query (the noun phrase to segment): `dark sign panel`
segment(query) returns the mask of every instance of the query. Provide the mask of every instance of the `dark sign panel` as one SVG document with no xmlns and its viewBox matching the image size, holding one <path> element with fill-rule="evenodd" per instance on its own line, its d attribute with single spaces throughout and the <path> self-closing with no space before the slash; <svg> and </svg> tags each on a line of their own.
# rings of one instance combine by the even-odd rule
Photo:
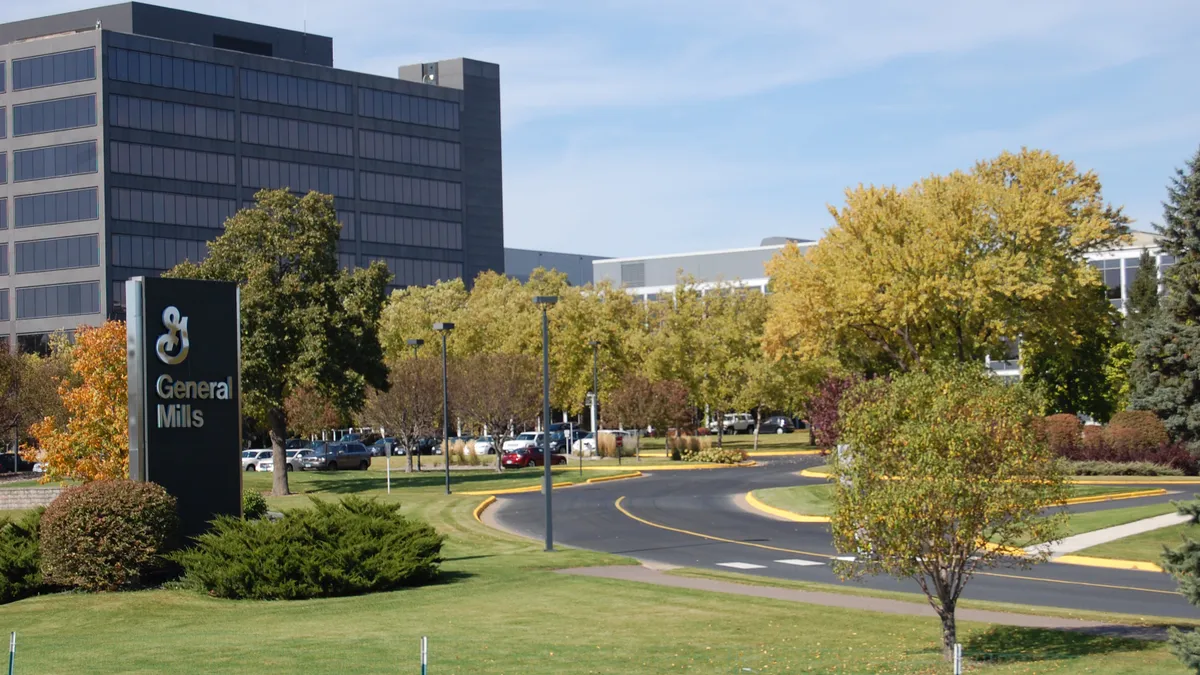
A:
<svg viewBox="0 0 1200 675">
<path fill-rule="evenodd" d="M 200 534 L 217 514 L 241 514 L 241 441 L 239 325 L 238 289 L 235 283 L 157 278 L 136 278 L 127 283 L 130 431 L 130 477 L 158 483 L 177 498 L 184 535 Z"/>
</svg>

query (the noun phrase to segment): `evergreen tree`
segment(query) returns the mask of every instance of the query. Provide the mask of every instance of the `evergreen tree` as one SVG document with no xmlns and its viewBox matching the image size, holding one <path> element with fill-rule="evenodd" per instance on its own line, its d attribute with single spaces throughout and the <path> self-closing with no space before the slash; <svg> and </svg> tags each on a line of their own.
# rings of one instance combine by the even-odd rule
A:
<svg viewBox="0 0 1200 675">
<path fill-rule="evenodd" d="M 1174 577 L 1179 584 L 1180 591 L 1191 604 L 1200 606 L 1200 578 L 1196 575 L 1200 567 L 1200 543 L 1187 536 L 1179 547 L 1165 551 L 1162 557 L 1162 567 Z M 1169 628 L 1169 640 L 1171 652 L 1188 668 L 1200 674 L 1200 631 L 1194 630 L 1185 632 L 1175 628 Z M 1192 526 L 1200 521 L 1200 499 L 1194 499 L 1190 502 L 1179 504 L 1179 513 L 1190 517 Z"/>
<path fill-rule="evenodd" d="M 1126 341 L 1136 345 L 1139 340 L 1140 332 L 1157 313 L 1159 304 L 1157 263 L 1155 257 L 1144 249 L 1141 255 L 1135 279 L 1130 287 L 1125 324 Z"/>
<path fill-rule="evenodd" d="M 1200 454 L 1200 387 L 1195 383 L 1200 382 L 1200 151 L 1184 167 L 1177 170 L 1168 189 L 1168 199 L 1164 204 L 1164 225 L 1158 226 L 1161 250 L 1176 257 L 1165 278 L 1165 293 L 1156 316 L 1149 320 L 1141 332 L 1130 377 L 1132 389 L 1131 408 L 1153 410 L 1162 418 L 1174 439 L 1185 442 L 1194 454 Z"/>
</svg>

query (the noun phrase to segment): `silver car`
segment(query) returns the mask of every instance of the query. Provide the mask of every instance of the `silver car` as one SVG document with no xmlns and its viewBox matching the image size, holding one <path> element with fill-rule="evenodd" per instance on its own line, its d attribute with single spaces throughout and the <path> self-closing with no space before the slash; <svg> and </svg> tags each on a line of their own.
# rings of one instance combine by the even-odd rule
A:
<svg viewBox="0 0 1200 675">
<path fill-rule="evenodd" d="M 267 449 L 265 450 L 247 450 L 242 453 L 241 463 L 244 471 L 252 471 L 265 470 L 259 468 L 262 460 L 270 460 L 272 457 L 272 450 Z"/>
</svg>

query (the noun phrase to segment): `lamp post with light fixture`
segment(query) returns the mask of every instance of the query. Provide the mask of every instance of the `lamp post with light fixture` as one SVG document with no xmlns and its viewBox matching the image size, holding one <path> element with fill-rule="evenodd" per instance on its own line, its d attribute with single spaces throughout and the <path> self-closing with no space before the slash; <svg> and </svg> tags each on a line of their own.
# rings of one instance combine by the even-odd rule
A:
<svg viewBox="0 0 1200 675">
<path fill-rule="evenodd" d="M 423 339 L 411 338 L 406 340 L 406 343 L 412 348 L 413 358 L 417 358 L 417 353 L 419 348 L 423 345 L 425 341 Z"/>
<path fill-rule="evenodd" d="M 557 303 L 557 296 L 535 296 L 534 301 L 542 311 L 543 363 L 543 418 L 545 422 L 543 430 L 544 489 L 545 499 L 545 551 L 549 552 L 553 551 L 552 509 L 552 458 L 550 446 L 550 427 L 549 352 L 548 309 Z"/>
<path fill-rule="evenodd" d="M 447 495 L 451 494 L 450 479 L 450 460 L 448 416 L 448 387 L 447 364 L 447 337 L 450 331 L 454 329 L 454 324 L 447 322 L 440 322 L 433 324 L 433 330 L 442 334 L 442 373 L 443 395 L 443 461 L 445 468 L 445 489 Z"/>
</svg>

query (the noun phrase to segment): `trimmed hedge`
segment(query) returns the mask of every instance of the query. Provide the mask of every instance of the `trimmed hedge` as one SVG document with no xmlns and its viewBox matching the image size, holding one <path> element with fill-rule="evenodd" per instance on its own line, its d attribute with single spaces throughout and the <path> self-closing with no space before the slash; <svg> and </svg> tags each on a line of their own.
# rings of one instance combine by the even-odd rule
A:
<svg viewBox="0 0 1200 675">
<path fill-rule="evenodd" d="M 41 521 L 39 549 L 41 557 L 41 571 L 47 584 L 93 591 L 110 591 L 140 586 L 146 577 L 162 570 L 164 561 L 162 554 L 175 544 L 178 527 L 176 500 L 161 487 L 153 483 L 127 480 L 93 481 L 66 490 L 47 507 Z"/>
<path fill-rule="evenodd" d="M 1153 412 L 1142 410 L 1127 410 L 1115 414 L 1106 428 L 1106 440 L 1109 446 L 1125 452 L 1138 452 L 1146 449 L 1164 446 L 1169 443 L 1169 437 L 1164 424 Z"/>
<path fill-rule="evenodd" d="M 1183 471 L 1171 467 L 1145 462 L 1076 461 L 1065 461 L 1064 473 L 1076 476 L 1179 476 L 1184 475 Z"/>
<path fill-rule="evenodd" d="M 1085 427 L 1084 442 L 1082 446 L 1072 451 L 1059 454 L 1065 459 L 1076 461 L 1091 461 L 1117 463 L 1141 462 L 1173 468 L 1186 475 L 1196 475 L 1200 469 L 1195 458 L 1190 454 L 1182 444 L 1168 444 L 1155 447 L 1141 448 L 1125 444 L 1115 446 L 1109 445 L 1108 440 L 1111 434 L 1102 431 L 1097 427 Z M 1088 433 L 1090 429 L 1097 429 L 1094 433 Z M 1123 430 L 1116 434 L 1125 434 Z"/>
<path fill-rule="evenodd" d="M 42 509 L 38 509 L 16 521 L 6 519 L 0 520 L 0 605 L 34 595 L 43 587 L 43 579 L 39 568 L 40 558 L 38 547 L 39 531 Z"/>
<path fill-rule="evenodd" d="M 444 537 L 427 524 L 401 516 L 399 504 L 388 504 L 349 495 L 336 504 L 313 499 L 313 509 L 293 509 L 277 520 L 249 520 L 227 517 L 218 518 L 209 532 L 198 537 L 194 547 L 174 554 L 170 557 L 184 567 L 186 584 L 217 597 L 239 599 L 296 599 L 353 595 L 385 591 L 430 583 L 437 577 Z"/>
<path fill-rule="evenodd" d="M 1056 454 L 1062 455 L 1070 452 L 1079 446 L 1082 442 L 1083 426 L 1077 415 L 1063 413 L 1044 417 L 1041 427 L 1047 443 L 1052 451 Z"/>
</svg>

